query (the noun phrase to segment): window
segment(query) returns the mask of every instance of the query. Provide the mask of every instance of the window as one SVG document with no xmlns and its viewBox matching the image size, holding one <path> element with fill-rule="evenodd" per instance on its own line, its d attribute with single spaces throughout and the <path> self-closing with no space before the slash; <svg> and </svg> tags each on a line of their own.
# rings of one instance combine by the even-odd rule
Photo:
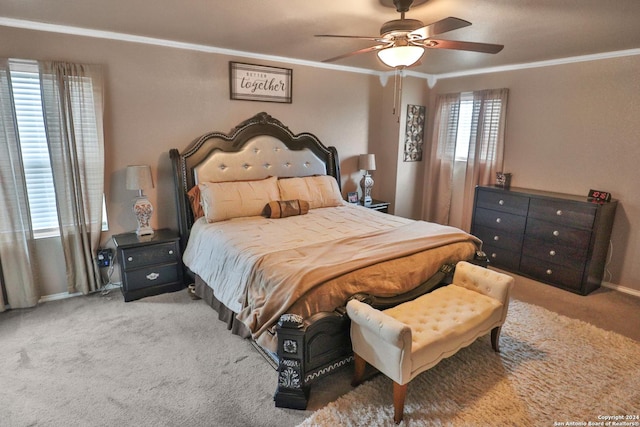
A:
<svg viewBox="0 0 640 427">
<path fill-rule="evenodd" d="M 11 59 L 9 63 L 12 89 L 22 158 L 29 202 L 29 207 L 33 231 L 36 238 L 50 237 L 59 235 L 59 225 L 56 199 L 42 106 L 40 78 L 38 63 L 34 61 Z M 105 201 L 103 196 L 103 202 L 102 231 L 108 230 Z"/>
<path fill-rule="evenodd" d="M 455 155 L 455 161 L 466 161 L 468 156 L 470 137 L 471 139 L 471 134 L 473 111 L 473 95 L 471 92 L 461 93 L 459 108 L 459 112 L 456 136 Z"/>
</svg>

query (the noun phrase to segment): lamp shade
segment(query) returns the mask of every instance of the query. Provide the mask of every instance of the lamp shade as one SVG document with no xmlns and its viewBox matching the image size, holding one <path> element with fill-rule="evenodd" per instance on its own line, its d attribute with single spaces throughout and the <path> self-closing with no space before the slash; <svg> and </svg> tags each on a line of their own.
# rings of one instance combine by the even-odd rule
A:
<svg viewBox="0 0 640 427">
<path fill-rule="evenodd" d="M 152 180 L 150 167 L 146 165 L 133 165 L 127 167 L 126 174 L 126 188 L 129 190 L 138 190 L 146 188 L 153 188 L 153 184 Z"/>
<path fill-rule="evenodd" d="M 397 46 L 384 49 L 377 52 L 377 55 L 384 64 L 390 67 L 408 67 L 413 65 L 421 58 L 424 53 L 424 48 L 418 46 L 408 45 L 406 46 Z"/>
<path fill-rule="evenodd" d="M 376 170 L 375 155 L 373 154 L 362 154 L 359 156 L 359 160 L 358 165 L 360 170 L 364 170 L 368 171 L 372 170 Z"/>
</svg>

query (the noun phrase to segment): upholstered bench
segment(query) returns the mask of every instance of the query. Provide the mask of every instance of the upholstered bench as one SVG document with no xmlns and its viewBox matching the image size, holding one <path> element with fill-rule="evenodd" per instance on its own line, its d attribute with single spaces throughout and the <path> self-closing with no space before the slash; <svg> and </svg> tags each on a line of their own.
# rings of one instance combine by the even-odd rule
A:
<svg viewBox="0 0 640 427">
<path fill-rule="evenodd" d="M 500 329 L 506 318 L 513 277 L 466 262 L 459 262 L 456 266 L 452 284 L 446 286 L 395 307 L 380 311 L 353 298 L 347 304 L 347 313 L 351 320 L 351 336 L 355 359 L 354 387 L 362 381 L 367 362 L 394 381 L 393 393 L 394 399 L 394 422 L 399 423 L 402 419 L 408 382 L 421 373 L 437 364 L 442 359 L 453 355 L 460 349 L 473 343 L 477 338 L 490 332 L 493 349 L 499 352 L 499 339 Z"/>
</svg>

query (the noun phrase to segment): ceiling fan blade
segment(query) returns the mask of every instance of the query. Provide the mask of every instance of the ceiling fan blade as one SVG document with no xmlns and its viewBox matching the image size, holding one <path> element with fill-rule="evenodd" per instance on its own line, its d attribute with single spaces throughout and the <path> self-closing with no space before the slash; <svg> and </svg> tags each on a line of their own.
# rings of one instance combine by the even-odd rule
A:
<svg viewBox="0 0 640 427">
<path fill-rule="evenodd" d="M 355 51 L 351 52 L 331 58 L 321 61 L 324 62 L 332 62 L 348 57 L 359 54 L 366 53 L 383 49 L 389 47 L 389 45 L 377 45 L 365 48 Z"/>
<path fill-rule="evenodd" d="M 385 41 L 385 40 L 378 36 L 379 37 L 367 36 L 363 36 L 343 35 L 319 34 L 321 35 L 315 35 L 315 37 L 319 37 L 340 38 L 345 38 L 356 39 L 369 40 L 381 42 Z"/>
<path fill-rule="evenodd" d="M 422 39 L 426 39 L 436 35 L 471 25 L 470 22 L 454 17 L 449 17 L 430 24 L 412 31 L 409 35 L 409 37 L 418 37 Z"/>
<path fill-rule="evenodd" d="M 462 41 L 440 40 L 430 39 L 420 42 L 411 43 L 419 46 L 423 46 L 427 48 L 448 49 L 468 51 L 493 54 L 500 52 L 504 47 L 503 45 Z"/>
</svg>

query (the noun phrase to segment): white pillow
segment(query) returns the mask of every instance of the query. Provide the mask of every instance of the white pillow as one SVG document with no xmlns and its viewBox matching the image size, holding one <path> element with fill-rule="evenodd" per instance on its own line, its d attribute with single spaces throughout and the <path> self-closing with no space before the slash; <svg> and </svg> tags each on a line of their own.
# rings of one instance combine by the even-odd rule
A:
<svg viewBox="0 0 640 427">
<path fill-rule="evenodd" d="M 343 205 L 343 199 L 336 180 L 333 176 L 327 175 L 315 176 L 292 178 L 286 178 L 278 180 L 278 185 L 280 189 L 280 200 L 294 200 L 296 199 L 308 201 L 311 209 L 326 207 L 333 207 Z"/>
<path fill-rule="evenodd" d="M 260 216 L 266 204 L 272 201 L 280 200 L 279 190 L 276 177 L 272 177 L 261 180 L 253 181 L 222 182 L 216 183 L 210 182 L 200 183 L 201 201 L 207 222 L 215 222 L 238 217 Z"/>
</svg>

